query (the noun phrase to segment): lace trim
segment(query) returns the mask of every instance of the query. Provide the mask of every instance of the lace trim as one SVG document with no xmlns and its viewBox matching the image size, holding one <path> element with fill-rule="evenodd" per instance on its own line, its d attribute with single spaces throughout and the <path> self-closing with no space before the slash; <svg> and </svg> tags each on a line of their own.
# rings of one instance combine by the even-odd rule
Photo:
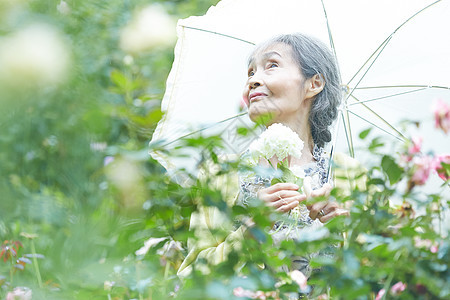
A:
<svg viewBox="0 0 450 300">
<path fill-rule="evenodd" d="M 240 186 L 241 192 L 240 194 L 242 198 L 241 201 L 245 206 L 247 206 L 250 200 L 256 198 L 257 198 L 257 193 L 260 189 L 268 187 L 271 185 L 271 178 L 265 178 L 258 175 L 256 175 L 256 176 L 248 178 L 247 180 L 243 179 L 240 179 Z"/>
<path fill-rule="evenodd" d="M 327 153 L 325 152 L 323 147 L 318 147 L 316 144 L 313 149 L 313 156 L 316 161 L 317 167 L 317 173 L 319 174 L 320 186 L 323 186 L 328 180 L 327 176 L 329 164 L 329 161 Z"/>
</svg>

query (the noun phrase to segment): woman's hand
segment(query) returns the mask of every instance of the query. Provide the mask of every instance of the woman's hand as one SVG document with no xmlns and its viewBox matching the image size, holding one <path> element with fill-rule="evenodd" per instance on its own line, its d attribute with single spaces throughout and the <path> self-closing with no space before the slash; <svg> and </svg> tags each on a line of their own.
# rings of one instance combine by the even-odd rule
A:
<svg viewBox="0 0 450 300">
<path fill-rule="evenodd" d="M 288 212 L 292 209 L 296 207 L 302 201 L 306 200 L 306 196 L 298 192 L 299 186 L 295 184 L 291 183 L 278 183 L 271 186 L 260 190 L 257 195 L 259 199 L 260 199 L 270 206 L 274 207 L 277 211 L 284 212 Z"/>
<path fill-rule="evenodd" d="M 318 218 L 320 222 L 324 223 L 328 221 L 337 216 L 345 215 L 348 216 L 350 211 L 340 208 L 336 201 L 322 201 L 306 206 L 310 211 L 309 217 L 314 220 Z M 318 197 L 322 196 L 327 197 L 329 196 L 332 189 L 332 187 L 328 182 L 319 189 L 312 191 L 307 187 L 304 188 L 307 197 L 310 198 Z M 311 183 L 306 180 L 305 179 L 304 184 L 307 185 Z"/>
</svg>

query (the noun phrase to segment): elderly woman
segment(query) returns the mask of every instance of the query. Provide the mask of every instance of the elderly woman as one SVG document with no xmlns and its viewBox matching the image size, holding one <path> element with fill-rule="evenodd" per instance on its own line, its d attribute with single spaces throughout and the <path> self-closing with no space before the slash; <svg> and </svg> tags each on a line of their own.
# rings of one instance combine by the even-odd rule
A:
<svg viewBox="0 0 450 300">
<path fill-rule="evenodd" d="M 328 160 L 323 148 L 325 144 L 331 141 L 331 134 L 329 128 L 337 116 L 337 110 L 341 97 L 340 80 L 337 67 L 333 56 L 327 47 L 313 38 L 299 34 L 279 36 L 258 46 L 250 57 L 248 68 L 248 79 L 244 89 L 244 99 L 248 100 L 248 112 L 251 119 L 266 126 L 278 123 L 288 127 L 298 135 L 304 144 L 300 157 L 289 157 L 290 168 L 301 169 L 303 175 L 311 180 L 305 180 L 307 187 L 304 194 L 299 191 L 299 186 L 293 183 L 284 183 L 270 184 L 272 178 L 257 176 L 241 178 L 239 195 L 232 205 L 247 203 L 257 197 L 275 210 L 286 213 L 299 206 L 300 212 L 298 225 L 301 229 L 319 226 L 337 216 L 349 213 L 334 201 L 321 201 L 309 206 L 304 205 L 306 198 L 328 195 L 331 189 L 327 176 Z M 197 262 L 206 260 L 209 264 L 217 264 L 227 259 L 227 254 L 234 248 L 238 248 L 245 236 L 249 223 L 233 231 L 224 239 L 217 238 L 212 233 L 214 229 L 223 228 L 221 213 L 216 208 L 204 208 L 191 217 L 191 227 L 196 233 L 198 240 L 189 244 L 189 253 L 177 273 L 181 276 L 185 276 L 191 271 L 193 263 L 200 269 L 207 267 Z M 290 268 L 302 271 L 306 276 L 310 276 L 309 257 L 294 257 Z M 273 240 L 277 245 L 282 239 L 295 238 L 282 228 L 282 223 L 278 222 L 273 229 Z M 338 155 L 335 159 L 341 164 L 348 166 L 354 163 Z M 353 181 L 334 183 L 345 188 L 351 188 Z"/>
</svg>

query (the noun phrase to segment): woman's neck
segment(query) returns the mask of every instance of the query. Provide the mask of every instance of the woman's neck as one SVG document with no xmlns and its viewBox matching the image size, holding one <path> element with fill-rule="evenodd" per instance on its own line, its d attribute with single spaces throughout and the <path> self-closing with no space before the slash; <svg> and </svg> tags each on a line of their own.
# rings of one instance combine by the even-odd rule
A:
<svg viewBox="0 0 450 300">
<path fill-rule="evenodd" d="M 302 154 L 300 158 L 292 157 L 290 160 L 290 166 L 301 166 L 315 161 L 313 154 L 312 155 L 314 145 L 305 141 L 304 142 L 304 146 L 302 150 Z"/>
</svg>

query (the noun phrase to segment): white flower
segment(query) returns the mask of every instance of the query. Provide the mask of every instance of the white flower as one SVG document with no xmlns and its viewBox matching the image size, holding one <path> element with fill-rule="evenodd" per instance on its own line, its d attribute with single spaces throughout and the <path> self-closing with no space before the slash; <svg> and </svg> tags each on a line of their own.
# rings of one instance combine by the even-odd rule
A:
<svg viewBox="0 0 450 300">
<path fill-rule="evenodd" d="M 50 26 L 43 24 L 34 24 L 10 35 L 0 39 L 0 81 L 14 86 L 31 85 L 36 85 L 41 86 L 59 83 L 66 77 L 69 65 L 69 52 L 60 33 Z"/>
<path fill-rule="evenodd" d="M 157 46 L 171 44 L 175 38 L 175 30 L 176 26 L 174 21 L 165 11 L 161 6 L 154 4 L 143 8 L 128 25 L 122 30 L 120 40 L 120 47 L 125 51 L 131 53 L 139 53 L 153 48 Z"/>
<path fill-rule="evenodd" d="M 115 285 L 115 282 L 113 281 L 105 281 L 104 284 L 104 290 L 109 291 L 111 291 L 113 286 Z"/>
<path fill-rule="evenodd" d="M 58 12 L 64 15 L 66 15 L 70 14 L 71 10 L 70 6 L 65 1 L 61 0 L 57 7 Z"/>
<path fill-rule="evenodd" d="M 113 159 L 109 158 L 104 158 L 105 172 L 107 178 L 119 192 L 121 204 L 122 207 L 127 210 L 140 210 L 143 204 L 146 200 L 146 193 L 143 175 L 141 166 L 131 158 L 118 157 Z"/>
<path fill-rule="evenodd" d="M 124 159 L 118 159 L 114 160 L 114 164 L 110 164 L 108 169 L 106 170 L 106 174 L 109 179 L 117 186 L 122 190 L 126 192 L 129 192 L 136 188 L 136 185 L 140 182 L 141 178 L 141 172 L 137 164 L 132 161 Z"/>
<path fill-rule="evenodd" d="M 133 57 L 130 55 L 125 55 L 123 59 L 123 63 L 128 66 L 132 65 L 134 61 Z"/>
<path fill-rule="evenodd" d="M 169 238 L 170 237 L 163 237 L 161 238 L 151 238 L 144 242 L 144 246 L 142 247 L 134 253 L 138 256 L 143 255 L 144 255 L 148 252 L 150 248 Z"/>
<path fill-rule="evenodd" d="M 256 165 L 261 157 L 269 160 L 275 156 L 281 162 L 289 156 L 300 158 L 304 144 L 297 134 L 288 127 L 278 123 L 268 126 L 267 130 L 262 133 L 259 138 L 252 143 L 249 147 L 250 157 L 249 161 L 251 165 Z"/>
<path fill-rule="evenodd" d="M 182 245 L 179 241 L 175 241 L 171 240 L 167 242 L 166 242 L 163 247 L 157 250 L 157 254 L 163 256 L 167 257 L 165 258 L 173 259 L 183 250 Z"/>
</svg>

